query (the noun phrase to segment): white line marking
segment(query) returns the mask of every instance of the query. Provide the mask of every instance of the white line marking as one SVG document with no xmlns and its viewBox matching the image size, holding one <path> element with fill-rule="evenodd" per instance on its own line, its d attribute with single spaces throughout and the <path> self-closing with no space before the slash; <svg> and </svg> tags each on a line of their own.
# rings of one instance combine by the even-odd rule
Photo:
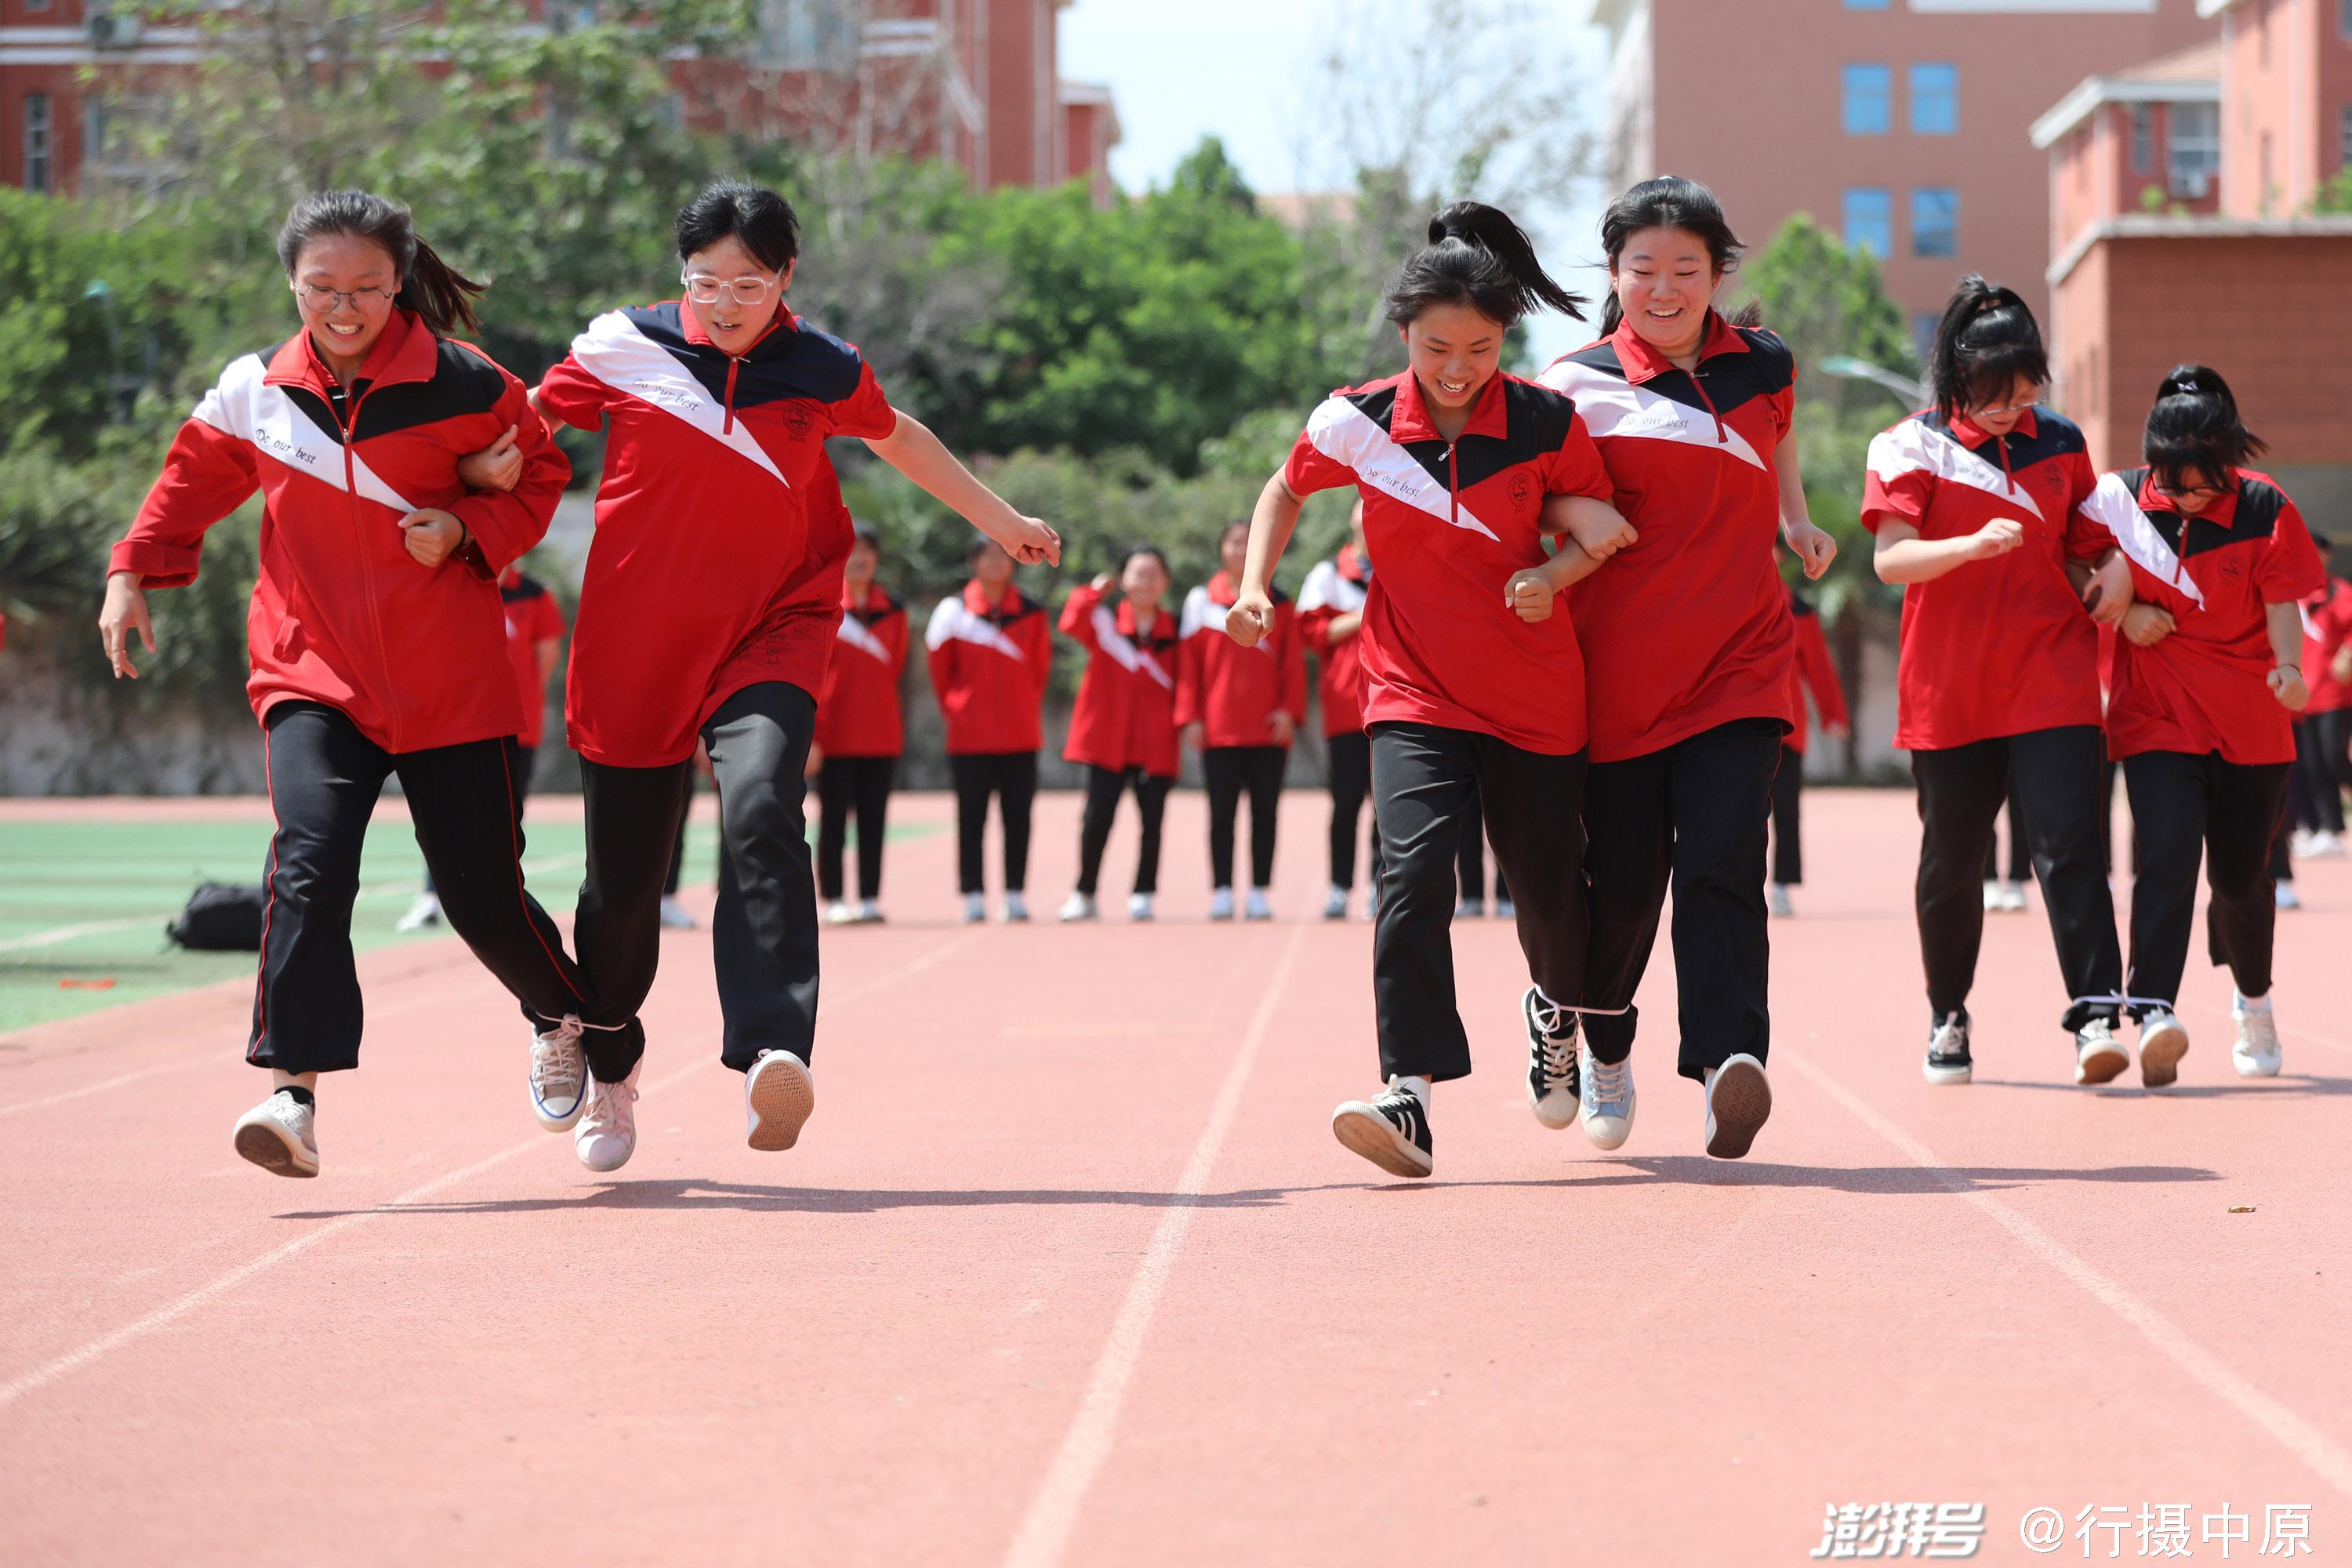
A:
<svg viewBox="0 0 2352 1568">
<path fill-rule="evenodd" d="M 2292 1026 L 2281 1023 L 2277 1026 L 2281 1033 L 2323 1046 L 2342 1052 L 2352 1053 L 2352 1046 L 2326 1036 L 2317 1034 L 2300 1026 Z"/>
<path fill-rule="evenodd" d="M 2235 1373 L 2151 1307 L 2080 1258 L 2031 1219 L 1988 1193 L 1972 1188 L 1930 1150 L 1802 1057 L 1784 1050 L 1774 1058 L 1793 1067 L 1866 1126 L 2008 1230 L 2023 1247 L 2124 1320 L 2191 1378 L 2270 1435 L 2345 1498 L 2352 1498 L 2352 1455 L 2316 1426 Z"/>
<path fill-rule="evenodd" d="M 1203 1191 L 1237 1112 L 1240 1099 L 1294 966 L 1305 927 L 1293 927 L 1288 943 L 1223 1084 L 1205 1126 L 1142 1258 L 1087 1385 L 1075 1417 L 1004 1558 L 1008 1568 L 1055 1568 L 1065 1555 L 1087 1490 L 1109 1454 L 1126 1394 L 1137 1370 L 1145 1339 Z"/>
<path fill-rule="evenodd" d="M 155 917 L 139 916 L 63 926 L 0 941 L 0 952 L 30 951 L 70 942 L 86 936 L 108 933 L 149 923 Z"/>
<path fill-rule="evenodd" d="M 550 1142 L 543 1132 L 484 1159 L 445 1174 L 371 1208 L 341 1216 L 234 1268 L 208 1283 L 0 1387 L 0 1407 L 72 1374 L 124 1345 L 160 1331 L 272 1267 L 327 1239 L 402 1208 L 412 1206 L 531 1150 L 547 1148 Z M 926 955 L 837 997 L 837 1004 L 855 1000 L 886 988 L 978 940 L 981 932 L 971 932 L 937 947 Z M 711 1065 L 706 1058 L 646 1086 L 646 1094 L 658 1093 Z M 1247 1048 L 1255 1052 L 1255 1034 Z"/>
</svg>

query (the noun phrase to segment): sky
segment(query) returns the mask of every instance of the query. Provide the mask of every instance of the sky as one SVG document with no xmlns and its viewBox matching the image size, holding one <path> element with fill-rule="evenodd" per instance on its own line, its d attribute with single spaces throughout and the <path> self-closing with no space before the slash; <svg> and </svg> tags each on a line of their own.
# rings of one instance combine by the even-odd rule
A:
<svg viewBox="0 0 2352 1568">
<path fill-rule="evenodd" d="M 1113 92 L 1124 136 L 1112 159 L 1113 176 L 1129 192 L 1165 183 L 1175 165 L 1206 133 L 1218 135 L 1251 185 L 1261 192 L 1292 192 L 1302 185 L 1300 148 L 1312 132 L 1310 86 L 1316 58 L 1356 0 L 1078 0 L 1061 14 L 1060 70 L 1066 78 L 1108 83 Z M 1573 266 L 1597 250 L 1598 200 L 1589 196 L 1553 212 L 1514 214 L 1535 235 L 1555 276 L 1575 291 L 1597 300 L 1602 275 Z M 1529 0 L 1557 30 L 1562 54 L 1591 77 L 1598 103 L 1605 54 L 1602 33 L 1586 24 L 1591 0 Z M 1580 345 L 1591 333 L 1547 311 L 1528 322 L 1538 363 Z"/>
</svg>

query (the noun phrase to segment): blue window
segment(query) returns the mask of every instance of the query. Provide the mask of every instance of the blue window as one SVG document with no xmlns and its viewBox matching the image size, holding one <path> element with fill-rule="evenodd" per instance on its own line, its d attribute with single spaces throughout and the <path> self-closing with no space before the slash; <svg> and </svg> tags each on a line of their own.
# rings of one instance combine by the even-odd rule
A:
<svg viewBox="0 0 2352 1568">
<path fill-rule="evenodd" d="M 1849 187 L 1843 194 L 1843 239 L 1848 247 L 1864 250 L 1884 260 L 1891 247 L 1891 198 L 1887 189 L 1873 187 Z"/>
<path fill-rule="evenodd" d="M 1959 192 L 1948 187 L 1921 187 L 1914 190 L 1911 199 L 1912 249 L 1919 257 L 1948 257 L 1957 254 Z"/>
<path fill-rule="evenodd" d="M 1884 64 L 1849 64 L 1843 68 L 1843 121 L 1844 132 L 1856 135 L 1885 134 L 1890 131 L 1891 68 Z"/>
<path fill-rule="evenodd" d="M 1885 10 L 1888 8 L 1888 0 L 1844 0 L 1845 8 L 1860 10 Z M 2352 0 L 2346 0 L 2347 5 L 2352 5 Z"/>
<path fill-rule="evenodd" d="M 1917 63 L 1909 68 L 1910 126 L 1914 134 L 1955 135 L 1959 130 L 1958 74 L 1957 66 L 1947 63 Z"/>
<path fill-rule="evenodd" d="M 1913 315 L 1911 321 L 1915 348 L 1919 363 L 1924 365 L 1930 360 L 1935 341 L 1941 323 L 1940 312 L 1926 312 Z"/>
</svg>

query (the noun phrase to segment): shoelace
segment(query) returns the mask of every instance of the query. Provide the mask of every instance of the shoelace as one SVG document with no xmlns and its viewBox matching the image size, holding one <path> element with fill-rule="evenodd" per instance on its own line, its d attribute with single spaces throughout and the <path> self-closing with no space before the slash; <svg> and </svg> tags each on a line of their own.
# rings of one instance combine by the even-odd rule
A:
<svg viewBox="0 0 2352 1568">
<path fill-rule="evenodd" d="M 1579 1041 L 1573 1028 L 1562 1037 L 1563 1025 L 1572 1025 L 1572 1009 L 1551 1002 L 1538 990 L 1529 1014 L 1538 1034 L 1537 1047 L 1540 1072 L 1548 1090 L 1565 1088 L 1575 1079 Z"/>
<path fill-rule="evenodd" d="M 587 1115 L 583 1120 L 583 1125 L 610 1125 L 621 1120 L 638 1097 L 638 1091 L 633 1084 L 625 1079 L 612 1084 L 598 1082 L 594 1085 Z"/>
<path fill-rule="evenodd" d="M 1631 1096 L 1630 1058 L 1626 1061 L 1612 1064 L 1595 1060 L 1586 1080 L 1589 1101 L 1596 1107 L 1622 1104 Z"/>
<path fill-rule="evenodd" d="M 532 1047 L 531 1082 L 535 1089 L 577 1093 L 584 1072 L 584 1056 L 580 1043 L 583 1026 L 577 1016 L 566 1016 L 551 1033 L 536 1037 Z"/>
<path fill-rule="evenodd" d="M 1399 1087 L 1391 1089 L 1376 1102 L 1374 1108 L 1402 1131 L 1408 1139 L 1415 1138 L 1420 1118 L 1425 1114 L 1425 1108 L 1420 1098 L 1410 1089 Z"/>
</svg>

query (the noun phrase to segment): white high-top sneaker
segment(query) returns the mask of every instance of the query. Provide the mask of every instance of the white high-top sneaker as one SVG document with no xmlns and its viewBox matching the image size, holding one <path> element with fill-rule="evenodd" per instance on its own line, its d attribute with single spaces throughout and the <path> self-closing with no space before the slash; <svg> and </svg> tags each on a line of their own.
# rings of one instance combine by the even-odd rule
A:
<svg viewBox="0 0 2352 1568">
<path fill-rule="evenodd" d="M 2232 1016 L 2238 1026 L 2232 1051 L 2232 1066 L 2242 1078 L 2275 1078 L 2281 1071 L 2283 1054 L 2275 1025 L 2272 997 L 2268 995 L 2256 999 L 2246 998 L 2233 991 Z"/>
<path fill-rule="evenodd" d="M 1082 892 L 1073 891 L 1058 911 L 1058 920 L 1065 923 L 1094 921 L 1097 916 L 1097 901 L 1094 898 Z"/>
<path fill-rule="evenodd" d="M 593 1080 L 587 1106 L 573 1131 L 576 1154 L 585 1169 L 605 1173 L 622 1168 L 633 1155 L 636 1139 L 635 1108 L 643 1065 L 642 1056 L 623 1080 L 610 1084 Z"/>
<path fill-rule="evenodd" d="M 533 1036 L 529 1079 L 533 1113 L 544 1130 L 554 1133 L 572 1130 L 582 1114 L 589 1075 L 582 1045 L 583 1025 L 578 1016 L 567 1016 L 548 1032 Z"/>
<path fill-rule="evenodd" d="M 833 925 L 842 925 L 854 923 L 857 917 L 856 911 L 845 900 L 835 900 L 827 906 L 824 918 L 826 924 Z"/>
</svg>

